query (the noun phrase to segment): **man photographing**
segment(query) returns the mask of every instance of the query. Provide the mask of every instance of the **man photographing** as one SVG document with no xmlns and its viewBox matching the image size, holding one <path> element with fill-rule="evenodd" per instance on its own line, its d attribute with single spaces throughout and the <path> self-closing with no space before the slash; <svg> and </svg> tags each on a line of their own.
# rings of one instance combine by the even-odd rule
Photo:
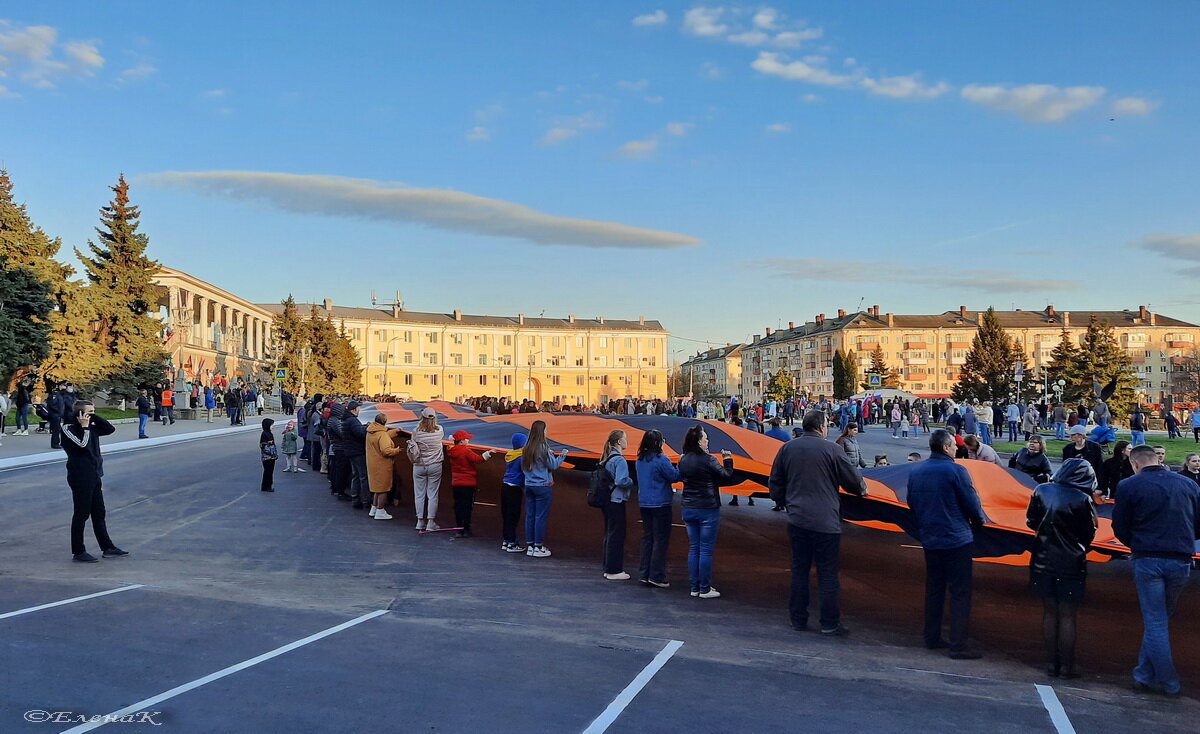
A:
<svg viewBox="0 0 1200 734">
<path fill-rule="evenodd" d="M 104 557 L 121 557 L 129 554 L 115 546 L 107 533 L 102 487 L 103 467 L 98 438 L 114 433 L 115 429 L 107 420 L 95 414 L 95 407 L 91 401 L 77 400 L 62 429 L 62 447 L 67 455 L 67 481 L 72 492 L 74 508 L 71 525 L 71 540 L 73 560 L 77 562 L 99 562 L 97 558 L 86 552 L 83 537 L 85 525 L 90 517 L 95 536 Z"/>
</svg>

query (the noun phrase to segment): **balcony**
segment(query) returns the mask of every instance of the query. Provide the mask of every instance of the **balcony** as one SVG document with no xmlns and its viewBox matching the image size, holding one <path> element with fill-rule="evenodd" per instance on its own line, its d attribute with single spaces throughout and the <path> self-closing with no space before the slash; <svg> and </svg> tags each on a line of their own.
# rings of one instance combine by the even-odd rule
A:
<svg viewBox="0 0 1200 734">
<path fill-rule="evenodd" d="M 928 360 L 925 358 L 910 357 L 906 357 L 903 362 L 907 365 L 924 365 L 928 364 Z"/>
<path fill-rule="evenodd" d="M 970 347 L 970 342 L 964 341 L 951 341 L 946 344 L 949 349 L 966 349 Z"/>
<path fill-rule="evenodd" d="M 910 342 L 904 342 L 904 349 L 918 349 L 923 350 L 927 348 L 927 343 L 923 341 L 914 341 Z"/>
<path fill-rule="evenodd" d="M 910 372 L 905 379 L 910 380 L 925 380 L 929 378 L 929 373 L 923 372 Z"/>
<path fill-rule="evenodd" d="M 1194 346 L 1194 343 L 1189 341 L 1172 340 L 1167 342 L 1167 346 L 1170 348 L 1190 348 Z"/>
<path fill-rule="evenodd" d="M 965 356 L 951 356 L 946 359 L 948 364 L 955 365 L 960 365 L 965 363 Z"/>
<path fill-rule="evenodd" d="M 879 342 L 872 341 L 868 342 L 860 342 L 856 345 L 856 349 L 866 351 L 872 351 L 879 346 Z"/>
</svg>

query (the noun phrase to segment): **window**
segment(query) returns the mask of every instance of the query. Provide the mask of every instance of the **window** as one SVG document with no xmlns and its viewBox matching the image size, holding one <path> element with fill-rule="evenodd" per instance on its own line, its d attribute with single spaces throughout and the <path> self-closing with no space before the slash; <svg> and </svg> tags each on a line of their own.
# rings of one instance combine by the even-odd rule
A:
<svg viewBox="0 0 1200 734">
<path fill-rule="evenodd" d="M 387 352 L 378 352 L 378 362 L 383 363 L 387 362 L 388 358 Z"/>
<path fill-rule="evenodd" d="M 513 335 L 503 335 L 503 346 L 512 346 L 513 342 Z"/>
<path fill-rule="evenodd" d="M 632 348 L 633 346 L 633 339 L 628 337 L 624 339 L 625 343 L 625 347 L 628 348 Z"/>
<path fill-rule="evenodd" d="M 386 332 L 382 330 L 374 330 L 373 333 L 375 340 L 382 340 L 386 339 Z M 357 329 L 352 331 L 358 331 Z"/>
<path fill-rule="evenodd" d="M 554 387 L 560 385 L 560 375 L 551 375 L 551 383 Z"/>
<path fill-rule="evenodd" d="M 405 352 L 403 355 L 403 364 L 413 364 L 413 352 Z"/>
<path fill-rule="evenodd" d="M 656 357 L 652 356 L 645 358 L 648 362 L 649 366 L 653 367 L 656 366 Z"/>
<path fill-rule="evenodd" d="M 359 328 L 354 328 L 349 330 L 352 339 L 357 341 L 362 339 L 362 330 Z"/>
<path fill-rule="evenodd" d="M 513 359 L 512 355 L 502 355 L 500 359 L 501 364 L 505 366 L 512 366 L 513 362 Z"/>
<path fill-rule="evenodd" d="M 580 386 L 584 385 L 585 381 L 585 379 L 583 375 L 577 375 L 576 378 L 576 383 L 579 387 Z"/>
<path fill-rule="evenodd" d="M 426 338 L 429 343 L 434 344 L 438 343 L 438 332 L 426 332 Z"/>
<path fill-rule="evenodd" d="M 413 385 L 413 374 L 404 374 L 404 383 L 407 387 Z"/>
<path fill-rule="evenodd" d="M 551 366 L 557 367 L 561 366 L 561 358 L 557 356 L 553 356 L 549 358 L 549 360 Z"/>
<path fill-rule="evenodd" d="M 460 333 L 454 333 L 450 335 L 452 343 L 457 344 L 463 344 L 463 335 Z"/>
<path fill-rule="evenodd" d="M 576 348 L 582 348 L 585 346 L 584 337 L 580 336 L 575 336 L 575 344 Z"/>
<path fill-rule="evenodd" d="M 528 338 L 528 342 L 527 343 L 531 346 L 536 346 L 537 342 L 537 338 L 533 336 L 529 336 Z"/>
<path fill-rule="evenodd" d="M 502 384 L 505 386 L 512 386 L 512 375 L 504 375 L 502 379 Z"/>
<path fill-rule="evenodd" d="M 561 346 L 561 337 L 557 336 L 553 336 L 551 340 L 551 346 L 556 347 Z"/>
<path fill-rule="evenodd" d="M 584 358 L 582 357 L 577 357 L 575 360 L 575 366 L 579 367 L 583 367 L 584 365 Z"/>
<path fill-rule="evenodd" d="M 412 341 L 413 333 L 410 331 L 404 331 L 403 334 L 403 341 L 406 343 L 411 343 Z"/>
<path fill-rule="evenodd" d="M 649 384 L 652 385 L 656 385 L 657 383 L 657 376 L 655 375 L 650 375 L 649 378 Z"/>
<path fill-rule="evenodd" d="M 428 376 L 430 385 L 436 386 L 438 383 L 438 375 L 432 374 Z"/>
<path fill-rule="evenodd" d="M 607 386 L 609 384 L 608 375 L 603 375 L 600 377 L 600 381 L 601 385 Z"/>
<path fill-rule="evenodd" d="M 426 353 L 425 358 L 429 364 L 434 365 L 438 365 L 438 353 Z"/>
<path fill-rule="evenodd" d="M 463 375 L 459 374 L 451 376 L 455 385 L 462 386 L 463 382 Z"/>
<path fill-rule="evenodd" d="M 601 348 L 608 348 L 609 344 L 608 343 L 608 337 L 600 337 L 598 340 L 598 346 Z"/>
<path fill-rule="evenodd" d="M 484 366 L 488 364 L 488 354 L 478 354 L 478 361 L 479 365 Z"/>
<path fill-rule="evenodd" d="M 482 386 L 486 386 L 488 383 L 488 375 L 479 375 L 479 384 Z"/>
<path fill-rule="evenodd" d="M 462 365 L 464 359 L 463 354 L 459 353 L 455 353 L 451 355 L 453 365 Z"/>
<path fill-rule="evenodd" d="M 596 365 L 603 367 L 607 367 L 607 355 L 600 355 L 592 358 Z"/>
</svg>

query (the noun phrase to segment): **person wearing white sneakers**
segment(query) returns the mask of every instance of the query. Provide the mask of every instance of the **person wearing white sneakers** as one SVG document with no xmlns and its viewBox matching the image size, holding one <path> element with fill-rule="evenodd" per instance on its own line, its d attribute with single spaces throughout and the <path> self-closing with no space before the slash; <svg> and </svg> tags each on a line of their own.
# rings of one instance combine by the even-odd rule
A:
<svg viewBox="0 0 1200 734">
<path fill-rule="evenodd" d="M 394 462 L 400 451 L 394 440 L 398 435 L 398 430 L 386 428 L 387 419 L 384 414 L 378 413 L 367 427 L 366 448 L 366 457 L 368 482 L 372 497 L 372 506 L 370 510 L 370 516 L 377 520 L 389 520 L 393 517 L 385 511 L 385 507 L 388 495 L 392 488 L 394 480 Z"/>
<path fill-rule="evenodd" d="M 624 430 L 612 430 L 605 443 L 600 464 L 594 471 L 606 473 L 601 484 L 606 488 L 611 488 L 610 496 L 598 498 L 598 502 L 603 502 L 602 510 L 604 521 L 602 564 L 604 569 L 604 578 L 610 580 L 627 580 L 631 577 L 623 568 L 627 520 L 626 500 L 634 483 L 628 472 L 628 464 L 622 453 L 627 446 L 627 438 Z"/>
<path fill-rule="evenodd" d="M 298 434 L 296 430 L 296 421 L 288 421 L 281 439 L 281 447 L 286 463 L 285 467 L 282 471 L 296 473 L 305 471 L 299 468 L 298 461 Z"/>
<path fill-rule="evenodd" d="M 722 450 L 721 464 L 710 454 L 708 437 L 702 425 L 694 425 L 686 432 L 678 466 L 683 485 L 681 496 L 682 515 L 686 526 L 690 544 L 688 558 L 691 596 L 707 599 L 720 597 L 720 593 L 711 586 L 712 558 L 719 526 L 720 501 L 719 487 L 734 483 L 733 459 L 730 450 Z"/>
<path fill-rule="evenodd" d="M 553 490 L 553 471 L 561 465 L 567 456 L 567 449 L 556 455 L 550 448 L 546 433 L 546 421 L 538 420 L 533 422 L 520 460 L 525 479 L 527 555 L 533 557 L 549 557 L 551 553 L 544 542 Z"/>
<path fill-rule="evenodd" d="M 8 412 L 13 406 L 6 390 L 0 390 L 0 437 L 6 435 L 6 425 Z"/>
<path fill-rule="evenodd" d="M 416 430 L 412 433 L 407 450 L 408 457 L 413 461 L 414 495 L 417 520 L 416 529 L 431 532 L 440 529 L 435 519 L 438 507 L 438 497 L 442 475 L 444 452 L 443 444 L 444 430 L 437 422 L 437 414 L 432 408 L 426 407 L 421 411 L 421 418 Z"/>
</svg>

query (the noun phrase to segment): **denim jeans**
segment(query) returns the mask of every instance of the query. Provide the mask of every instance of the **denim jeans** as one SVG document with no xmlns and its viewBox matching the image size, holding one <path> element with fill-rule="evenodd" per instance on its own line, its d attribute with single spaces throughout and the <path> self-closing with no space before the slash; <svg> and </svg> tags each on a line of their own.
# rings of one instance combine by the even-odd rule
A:
<svg viewBox="0 0 1200 734">
<path fill-rule="evenodd" d="M 810 569 L 815 561 L 820 601 L 820 627 L 828 631 L 837 628 L 840 623 L 839 596 L 840 588 L 839 574 L 840 534 L 817 532 L 789 524 L 788 529 L 792 555 L 792 572 L 789 610 L 792 626 L 804 627 L 808 621 L 810 597 Z"/>
<path fill-rule="evenodd" d="M 1018 434 L 1018 421 L 1007 421 L 1008 431 L 1008 442 L 1016 442 Z"/>
<path fill-rule="evenodd" d="M 1133 560 L 1134 575 L 1144 626 L 1144 632 L 1137 666 L 1132 673 L 1135 681 L 1174 694 L 1180 690 L 1180 682 L 1173 662 L 1170 644 L 1168 621 L 1189 578 L 1190 561 L 1135 556 Z"/>
<path fill-rule="evenodd" d="M 526 485 L 525 489 L 526 509 L 526 542 L 532 545 L 543 545 L 544 543 L 553 490 L 552 486 L 542 485 Z"/>
<path fill-rule="evenodd" d="M 370 504 L 373 500 L 369 487 L 366 458 L 365 454 L 348 457 L 349 469 L 351 473 L 351 495 L 364 504 Z"/>
<path fill-rule="evenodd" d="M 1058 422 L 1054 422 L 1055 438 L 1059 440 L 1065 440 L 1066 434 L 1066 424 L 1063 422 Z"/>
<path fill-rule="evenodd" d="M 711 589 L 712 557 L 719 527 L 719 508 L 703 509 L 684 508 L 682 513 L 689 539 L 688 567 L 691 591 L 704 593 Z"/>
<path fill-rule="evenodd" d="M 150 414 L 138 414 L 138 433 L 139 437 L 146 436 L 146 429 L 150 418 Z"/>
<path fill-rule="evenodd" d="M 17 407 L 16 418 L 16 426 L 17 430 L 28 431 L 29 427 L 29 422 L 28 417 L 30 409 L 30 405 L 26 405 Z"/>
<path fill-rule="evenodd" d="M 1131 430 L 1131 446 L 1134 447 L 1145 445 L 1144 431 Z"/>
<path fill-rule="evenodd" d="M 979 435 L 981 442 L 988 445 L 992 444 L 991 430 L 989 425 L 981 422 L 978 426 Z"/>
</svg>

